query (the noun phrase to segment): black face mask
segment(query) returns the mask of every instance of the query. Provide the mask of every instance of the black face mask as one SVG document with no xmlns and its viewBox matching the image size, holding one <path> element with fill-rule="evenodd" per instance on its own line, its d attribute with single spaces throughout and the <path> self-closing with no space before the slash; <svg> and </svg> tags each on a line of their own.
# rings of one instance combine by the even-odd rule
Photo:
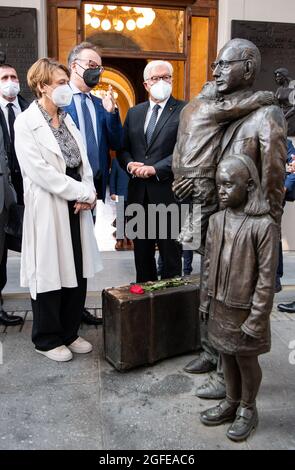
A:
<svg viewBox="0 0 295 470">
<path fill-rule="evenodd" d="M 99 82 L 101 72 L 99 68 L 95 69 L 89 68 L 90 69 L 86 69 L 83 74 L 83 79 L 86 85 L 90 88 L 92 88 L 96 86 Z"/>
<path fill-rule="evenodd" d="M 103 70 L 102 67 L 94 68 L 90 68 L 86 69 L 79 64 L 80 67 L 84 69 L 84 72 L 82 77 L 86 85 L 90 88 L 92 88 L 96 86 L 99 82 L 100 76 Z M 79 76 L 81 75 L 79 74 L 78 74 Z"/>
</svg>

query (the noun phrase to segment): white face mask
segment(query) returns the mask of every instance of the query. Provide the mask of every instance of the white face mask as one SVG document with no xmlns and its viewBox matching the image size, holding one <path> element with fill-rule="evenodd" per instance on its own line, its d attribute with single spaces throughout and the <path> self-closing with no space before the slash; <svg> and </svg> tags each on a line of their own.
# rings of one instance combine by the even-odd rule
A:
<svg viewBox="0 0 295 470">
<path fill-rule="evenodd" d="M 73 92 L 69 85 L 65 84 L 66 85 L 60 85 L 53 89 L 52 93 L 50 98 L 57 107 L 62 107 L 67 106 L 71 103 L 73 96 Z"/>
<path fill-rule="evenodd" d="M 172 85 L 169 83 L 161 79 L 156 83 L 151 86 L 150 91 L 151 94 L 154 99 L 161 101 L 163 101 L 170 97 L 172 92 Z"/>
<path fill-rule="evenodd" d="M 15 82 L 11 80 L 6 80 L 8 81 L 0 82 L 0 88 L 3 95 L 4 96 L 11 98 L 12 98 L 16 97 L 20 90 L 20 87 L 18 82 Z"/>
</svg>

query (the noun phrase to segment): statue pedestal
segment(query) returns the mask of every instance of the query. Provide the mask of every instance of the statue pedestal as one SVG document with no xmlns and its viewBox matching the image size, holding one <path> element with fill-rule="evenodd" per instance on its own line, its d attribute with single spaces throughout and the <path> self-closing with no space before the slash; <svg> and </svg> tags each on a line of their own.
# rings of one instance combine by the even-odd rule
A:
<svg viewBox="0 0 295 470">
<path fill-rule="evenodd" d="M 126 286 L 104 290 L 102 294 L 103 304 L 103 329 L 105 358 L 118 370 L 123 371 L 139 366 L 154 364 L 158 360 L 197 350 L 200 346 L 199 317 L 198 309 L 199 305 L 199 277 L 188 277 L 189 284 L 159 290 L 138 295 L 129 292 L 130 286 Z"/>
</svg>

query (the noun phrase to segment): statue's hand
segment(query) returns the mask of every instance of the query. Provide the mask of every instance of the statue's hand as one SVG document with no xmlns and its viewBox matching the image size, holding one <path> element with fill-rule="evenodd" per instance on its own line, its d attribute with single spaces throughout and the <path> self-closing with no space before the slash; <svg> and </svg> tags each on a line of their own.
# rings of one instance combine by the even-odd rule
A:
<svg viewBox="0 0 295 470">
<path fill-rule="evenodd" d="M 275 104 L 276 100 L 274 93 L 269 91 L 259 91 L 261 92 L 257 92 L 259 101 L 262 106 Z"/>
<path fill-rule="evenodd" d="M 193 179 L 191 178 L 180 177 L 175 179 L 172 184 L 172 189 L 176 197 L 180 200 L 186 199 L 188 197 L 192 194 L 194 183 L 193 184 Z"/>
</svg>

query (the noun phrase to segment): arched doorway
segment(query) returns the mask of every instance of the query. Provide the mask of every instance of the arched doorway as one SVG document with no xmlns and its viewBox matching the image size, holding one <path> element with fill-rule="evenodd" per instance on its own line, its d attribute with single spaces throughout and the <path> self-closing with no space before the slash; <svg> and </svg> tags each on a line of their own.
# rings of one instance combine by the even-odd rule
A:
<svg viewBox="0 0 295 470">
<path fill-rule="evenodd" d="M 118 106 L 122 122 L 124 121 L 129 108 L 135 105 L 135 91 L 133 86 L 128 77 L 116 68 L 105 66 L 103 74 L 99 84 L 91 92 L 103 99 L 104 94 L 107 92 L 109 85 L 111 85 L 113 89 L 115 98 Z"/>
</svg>

